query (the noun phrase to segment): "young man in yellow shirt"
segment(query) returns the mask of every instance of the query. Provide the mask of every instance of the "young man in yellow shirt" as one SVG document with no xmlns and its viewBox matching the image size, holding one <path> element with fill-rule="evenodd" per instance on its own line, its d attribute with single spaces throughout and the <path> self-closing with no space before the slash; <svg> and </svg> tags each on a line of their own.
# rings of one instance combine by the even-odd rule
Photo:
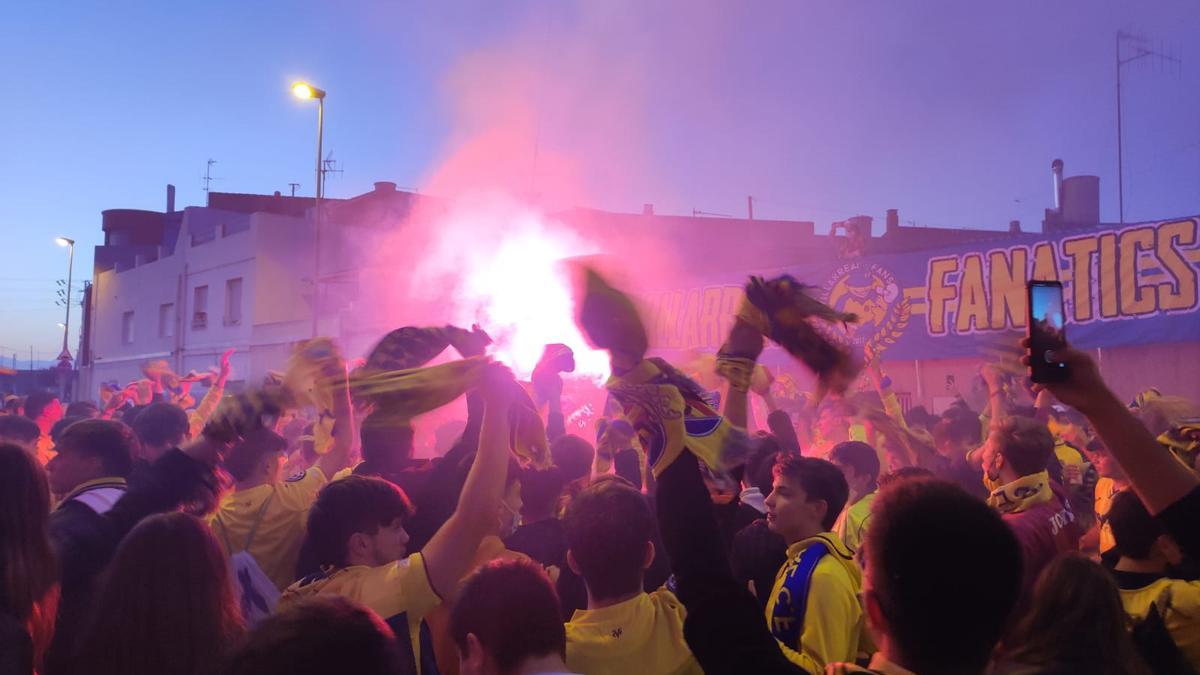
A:
<svg viewBox="0 0 1200 675">
<path fill-rule="evenodd" d="M 831 529 L 846 503 L 849 491 L 845 477 L 837 467 L 825 460 L 803 457 L 790 457 L 775 464 L 773 490 L 766 500 L 768 526 L 788 543 L 788 559 L 778 574 L 766 608 L 766 620 L 788 659 L 809 672 L 822 672 L 828 662 L 854 661 L 858 651 L 863 625 L 863 615 L 858 596 L 861 586 L 861 574 L 851 551 Z"/>
<path fill-rule="evenodd" d="M 1136 622 L 1145 621 L 1152 607 L 1160 616 L 1177 648 L 1194 669 L 1200 669 L 1200 582 L 1170 578 L 1168 569 L 1182 561 L 1182 555 L 1174 540 L 1167 534 L 1158 520 L 1151 516 L 1135 493 L 1127 490 L 1116 495 L 1107 514 L 1119 556 L 1113 572 L 1125 610 Z"/>
<path fill-rule="evenodd" d="M 493 530 L 502 499 L 509 456 L 509 410 L 515 385 L 512 375 L 500 366 L 493 366 L 481 386 L 484 399 L 484 414 L 477 451 L 453 513 L 419 553 L 407 554 L 408 537 L 403 522 L 410 513 L 410 504 L 400 488 L 378 477 L 352 476 L 336 481 L 322 490 L 308 518 L 309 539 L 321 573 L 302 579 L 288 589 L 280 600 L 281 609 L 315 595 L 338 594 L 366 606 L 382 617 L 399 637 L 412 672 L 429 675 L 438 673 L 428 629 L 422 619 L 446 597 L 451 597 L 473 562 L 483 537 Z"/>
<path fill-rule="evenodd" d="M 568 545 L 567 563 L 585 582 L 588 599 L 587 609 L 576 611 L 566 626 L 567 645 L 566 664 L 570 670 L 591 675 L 628 675 L 632 673 L 651 675 L 697 674 L 703 673 L 684 640 L 683 629 L 686 610 L 672 592 L 663 587 L 649 594 L 643 590 L 644 574 L 656 555 L 653 543 L 654 518 L 643 495 L 622 480 L 604 480 L 585 489 L 573 499 L 566 512 L 564 523 Z"/>
<path fill-rule="evenodd" d="M 234 492 L 225 496 L 216 511 L 209 518 L 209 525 L 228 556 L 244 551 L 251 555 L 258 567 L 280 592 L 296 579 L 296 569 L 304 534 L 307 515 L 320 489 L 340 470 L 348 465 L 353 438 L 353 418 L 344 364 L 339 355 L 333 355 L 322 366 L 323 376 L 339 381 L 333 394 L 334 441 L 326 454 L 319 456 L 312 467 L 284 480 L 282 471 L 286 458 L 286 440 L 271 430 L 260 427 L 242 435 L 224 459 L 224 466 L 236 482 Z M 263 612 L 272 609 L 261 601 L 261 594 L 246 588 L 243 581 L 243 603 L 252 602 Z"/>
<path fill-rule="evenodd" d="M 851 552 L 857 553 L 862 546 L 866 533 L 871 513 L 871 505 L 876 495 L 880 465 L 877 453 L 871 446 L 859 441 L 848 441 L 834 446 L 830 458 L 833 464 L 843 473 L 849 488 L 848 504 L 840 514 L 833 530 Z"/>
</svg>

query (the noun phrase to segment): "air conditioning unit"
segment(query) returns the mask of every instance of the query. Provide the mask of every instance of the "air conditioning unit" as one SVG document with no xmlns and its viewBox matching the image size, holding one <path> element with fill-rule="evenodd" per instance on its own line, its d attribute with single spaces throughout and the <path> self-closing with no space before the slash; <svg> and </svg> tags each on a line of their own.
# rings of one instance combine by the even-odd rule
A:
<svg viewBox="0 0 1200 675">
<path fill-rule="evenodd" d="M 193 313 L 192 322 L 192 329 L 206 328 L 207 324 L 207 312 L 198 312 Z"/>
</svg>

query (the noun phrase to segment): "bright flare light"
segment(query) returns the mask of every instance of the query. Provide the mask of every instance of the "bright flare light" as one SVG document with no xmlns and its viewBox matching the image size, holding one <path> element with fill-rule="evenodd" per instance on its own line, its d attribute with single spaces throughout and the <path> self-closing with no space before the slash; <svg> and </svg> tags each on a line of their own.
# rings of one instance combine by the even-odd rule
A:
<svg viewBox="0 0 1200 675">
<path fill-rule="evenodd" d="M 55 242 L 61 247 L 67 247 L 74 243 L 74 241 L 64 237 L 56 237 Z"/>
<path fill-rule="evenodd" d="M 543 215 L 520 207 L 491 205 L 481 210 L 479 204 L 452 214 L 444 224 L 443 242 L 453 242 L 454 251 L 441 251 L 459 260 L 456 269 L 465 271 L 454 298 L 455 319 L 461 326 L 477 322 L 488 331 L 494 341 L 491 352 L 495 358 L 509 366 L 519 378 L 528 378 L 548 343 L 567 344 L 575 352 L 576 374 L 600 380 L 609 374 L 608 354 L 590 348 L 574 322 L 574 303 L 567 259 L 597 253 L 595 247 L 561 224 L 548 221 Z"/>
</svg>

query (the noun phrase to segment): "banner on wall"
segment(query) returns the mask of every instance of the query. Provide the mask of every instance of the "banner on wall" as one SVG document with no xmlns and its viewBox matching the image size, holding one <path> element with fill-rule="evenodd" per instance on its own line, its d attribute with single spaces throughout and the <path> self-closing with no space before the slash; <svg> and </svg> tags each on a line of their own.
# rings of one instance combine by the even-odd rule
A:
<svg viewBox="0 0 1200 675">
<path fill-rule="evenodd" d="M 1025 287 L 1027 278 L 1063 281 L 1069 336 L 1073 343 L 1087 348 L 1200 340 L 1200 304 L 1198 298 L 1200 216 L 1115 227 L 1109 226 L 1054 235 L 1026 234 L 952 247 L 766 270 L 749 270 L 745 273 L 769 276 L 786 273 L 816 288 L 814 294 L 839 311 L 852 312 L 861 318 L 857 325 L 832 327 L 831 334 L 855 347 L 881 351 L 886 359 L 931 359 L 973 356 L 1005 333 L 1024 332 L 1027 317 Z M 726 275 L 711 279 L 698 278 L 684 287 L 640 292 L 647 309 L 652 349 L 664 351 L 716 351 L 727 334 L 741 296 L 745 276 Z"/>
</svg>

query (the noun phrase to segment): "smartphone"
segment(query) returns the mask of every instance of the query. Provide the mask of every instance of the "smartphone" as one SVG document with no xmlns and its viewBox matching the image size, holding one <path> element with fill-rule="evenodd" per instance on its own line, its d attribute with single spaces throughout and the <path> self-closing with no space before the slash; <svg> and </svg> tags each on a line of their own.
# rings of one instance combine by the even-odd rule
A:
<svg viewBox="0 0 1200 675">
<path fill-rule="evenodd" d="M 1030 376 L 1034 383 L 1060 382 L 1068 378 L 1067 365 L 1056 359 L 1056 353 L 1066 347 L 1065 322 L 1062 284 L 1057 281 L 1047 281 L 1029 280 L 1027 284 L 1027 305 L 1028 309 L 1027 334 L 1030 340 Z"/>
</svg>

